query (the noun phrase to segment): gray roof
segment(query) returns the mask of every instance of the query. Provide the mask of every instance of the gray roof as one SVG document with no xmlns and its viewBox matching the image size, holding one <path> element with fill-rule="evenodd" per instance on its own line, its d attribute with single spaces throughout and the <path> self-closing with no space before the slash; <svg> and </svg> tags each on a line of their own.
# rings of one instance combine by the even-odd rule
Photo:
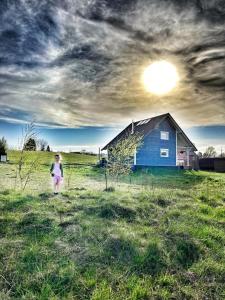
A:
<svg viewBox="0 0 225 300">
<path fill-rule="evenodd" d="M 169 113 L 168 113 L 150 118 L 144 119 L 133 123 L 134 129 L 134 133 L 137 133 L 144 136 L 149 133 L 154 129 L 155 129 L 157 125 L 167 118 L 169 119 L 169 120 L 179 133 L 183 136 L 186 141 L 194 150 L 195 151 L 197 151 L 197 149 L 193 143 L 191 142 L 187 136 L 173 118 Z M 101 149 L 106 151 L 108 147 L 112 146 L 119 140 L 130 134 L 131 134 L 132 128 L 132 123 L 131 123 L 113 139 L 106 145 Z"/>
</svg>

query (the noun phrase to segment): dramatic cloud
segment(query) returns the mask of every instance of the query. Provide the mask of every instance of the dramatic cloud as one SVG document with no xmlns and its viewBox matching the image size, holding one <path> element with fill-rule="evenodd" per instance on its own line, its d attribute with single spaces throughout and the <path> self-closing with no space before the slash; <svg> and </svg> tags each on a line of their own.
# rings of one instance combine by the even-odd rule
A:
<svg viewBox="0 0 225 300">
<path fill-rule="evenodd" d="M 225 124 L 225 2 L 221 0 L 113 0 L 1 0 L 0 5 L 0 118 L 17 122 L 35 120 L 43 125 L 72 127 L 83 126 L 102 126 L 128 122 L 131 118 L 136 119 L 160 113 L 171 112 L 175 117 L 188 125 Z M 152 60 L 165 59 L 174 62 L 180 75 L 180 82 L 176 90 L 165 96 L 157 97 L 146 92 L 140 79 L 144 69 Z"/>
</svg>

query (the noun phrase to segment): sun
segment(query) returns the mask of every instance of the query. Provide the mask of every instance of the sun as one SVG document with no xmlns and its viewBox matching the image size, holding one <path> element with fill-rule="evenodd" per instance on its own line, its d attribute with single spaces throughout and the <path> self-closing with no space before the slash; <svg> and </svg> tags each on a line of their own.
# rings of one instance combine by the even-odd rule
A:
<svg viewBox="0 0 225 300">
<path fill-rule="evenodd" d="M 174 89 L 178 82 L 179 78 L 176 67 L 171 63 L 167 61 L 161 60 L 163 61 L 157 61 L 151 64 L 144 70 L 143 77 L 143 82 L 145 87 L 147 91 L 157 95 L 162 95 L 167 93 Z"/>
</svg>

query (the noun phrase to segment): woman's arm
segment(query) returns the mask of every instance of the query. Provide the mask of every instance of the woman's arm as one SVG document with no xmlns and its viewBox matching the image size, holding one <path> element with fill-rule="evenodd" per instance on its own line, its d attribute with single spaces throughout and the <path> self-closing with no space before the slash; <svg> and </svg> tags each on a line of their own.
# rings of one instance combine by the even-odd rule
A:
<svg viewBox="0 0 225 300">
<path fill-rule="evenodd" d="M 63 166 L 61 162 L 60 165 L 61 175 L 63 178 Z"/>
<path fill-rule="evenodd" d="M 50 169 L 50 172 L 51 174 L 54 168 L 54 164 L 53 162 Z"/>
</svg>

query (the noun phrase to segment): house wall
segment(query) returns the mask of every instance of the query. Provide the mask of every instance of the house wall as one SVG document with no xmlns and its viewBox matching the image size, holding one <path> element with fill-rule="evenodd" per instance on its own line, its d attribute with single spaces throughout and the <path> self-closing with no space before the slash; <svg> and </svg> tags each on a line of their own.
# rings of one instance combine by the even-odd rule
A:
<svg viewBox="0 0 225 300">
<path fill-rule="evenodd" d="M 172 126 L 168 120 L 164 120 L 160 125 L 144 137 L 142 146 L 137 150 L 136 157 L 136 165 L 145 166 L 176 166 L 176 130 Z M 160 140 L 160 131 L 169 131 L 169 140 Z M 169 149 L 169 157 L 160 157 L 160 150 L 161 148 L 165 149 Z"/>
<path fill-rule="evenodd" d="M 195 168 L 196 170 L 198 162 L 193 147 L 191 147 L 189 143 L 185 140 L 182 134 L 181 133 L 177 135 L 177 164 L 180 166 Z"/>
</svg>

